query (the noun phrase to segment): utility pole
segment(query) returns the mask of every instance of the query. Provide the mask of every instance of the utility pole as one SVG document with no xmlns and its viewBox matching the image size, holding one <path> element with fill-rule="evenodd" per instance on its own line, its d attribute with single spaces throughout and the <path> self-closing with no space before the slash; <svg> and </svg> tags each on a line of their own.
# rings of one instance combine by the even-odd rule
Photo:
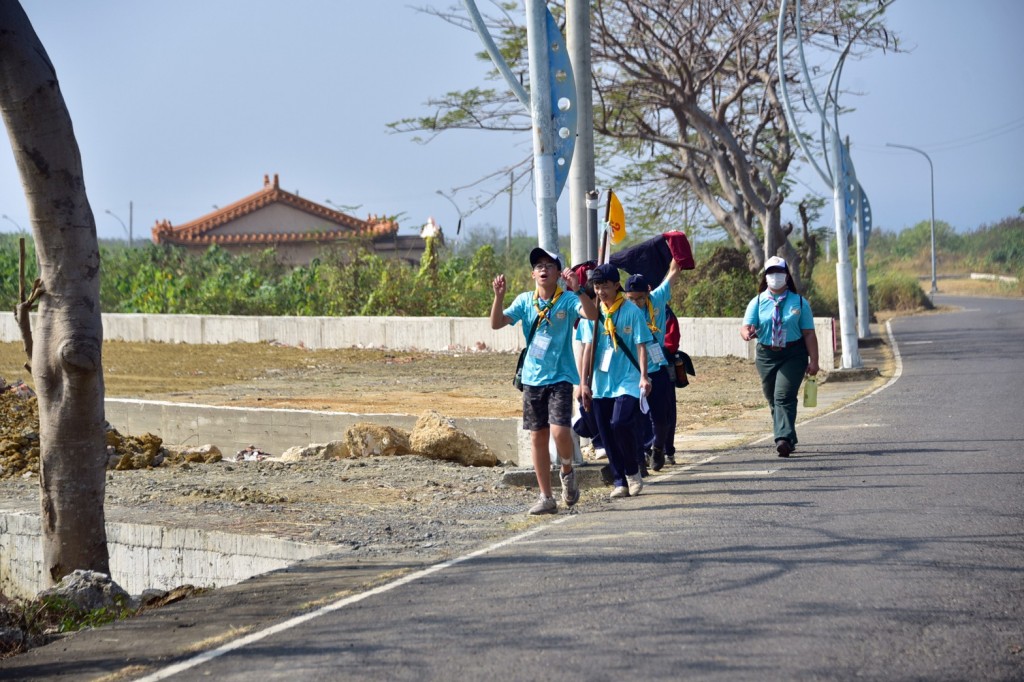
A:
<svg viewBox="0 0 1024 682">
<path fill-rule="evenodd" d="M 514 186 L 514 171 L 509 171 L 509 191 L 508 214 L 508 218 L 506 244 L 506 254 L 511 254 L 512 234 L 513 202 Z"/>
<path fill-rule="evenodd" d="M 591 33 L 589 0 L 566 0 L 566 33 L 567 47 L 575 78 L 577 101 L 577 136 L 573 161 L 569 171 L 569 211 L 571 240 L 570 247 L 572 264 L 578 264 L 590 259 L 596 259 L 596 202 L 593 207 L 594 215 L 594 235 L 590 234 L 590 193 L 596 193 L 591 67 Z"/>
<path fill-rule="evenodd" d="M 550 252 L 559 253 L 558 239 L 554 159 L 553 154 L 554 145 L 552 125 L 552 111 L 551 92 L 548 86 L 550 75 L 546 13 L 547 9 L 544 0 L 526 0 L 527 30 L 530 82 L 530 106 L 533 135 L 533 155 L 534 185 L 538 222 L 538 246 Z"/>
</svg>

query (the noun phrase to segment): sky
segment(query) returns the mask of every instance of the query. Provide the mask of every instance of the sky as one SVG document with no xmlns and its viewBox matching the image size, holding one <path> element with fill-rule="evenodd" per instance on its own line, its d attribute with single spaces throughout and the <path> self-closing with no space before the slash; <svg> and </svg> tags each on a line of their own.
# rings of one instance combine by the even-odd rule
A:
<svg viewBox="0 0 1024 682">
<path fill-rule="evenodd" d="M 414 9 L 424 5 L 448 8 L 455 0 L 371 0 L 178 0 L 168 3 L 127 0 L 21 0 L 55 67 L 82 154 L 86 187 L 100 238 L 126 238 L 128 223 L 135 240 L 149 239 L 154 222 L 166 219 L 178 226 L 260 190 L 264 175 L 279 174 L 281 187 L 322 204 L 329 200 L 357 217 L 399 214 L 402 234 L 417 232 L 430 215 L 452 236 L 460 211 L 467 214 L 463 231 L 508 229 L 508 200 L 473 212 L 475 189 L 457 189 L 530 154 L 529 134 L 450 131 L 424 145 L 388 130 L 386 123 L 429 112 L 425 101 L 446 92 L 482 85 L 488 65 L 475 58 L 483 47 L 476 35 Z M 850 137 L 856 173 L 870 200 L 875 228 L 899 230 L 929 218 L 930 180 L 927 159 L 914 152 L 886 147 L 887 142 L 921 147 L 934 161 L 935 216 L 964 232 L 1016 214 L 1024 204 L 1024 46 L 1018 34 L 1024 22 L 1024 3 L 1019 0 L 899 0 L 888 10 L 888 24 L 913 51 L 846 61 L 841 105 L 855 109 L 840 119 L 840 133 Z M 28 212 L 9 144 L 0 153 L 0 232 L 29 229 Z M 511 228 L 515 234 L 536 234 L 536 210 L 529 191 L 514 196 Z M 813 171 L 803 170 L 797 194 L 831 192 Z M 568 234 L 566 190 L 559 201 L 559 231 Z"/>
</svg>

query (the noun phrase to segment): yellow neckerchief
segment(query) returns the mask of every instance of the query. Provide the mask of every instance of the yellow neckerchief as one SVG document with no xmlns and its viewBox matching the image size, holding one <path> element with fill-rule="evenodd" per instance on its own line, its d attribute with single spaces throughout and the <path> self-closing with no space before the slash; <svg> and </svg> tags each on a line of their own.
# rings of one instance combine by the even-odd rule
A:
<svg viewBox="0 0 1024 682">
<path fill-rule="evenodd" d="M 648 295 L 647 298 L 648 326 L 653 335 L 656 335 L 660 330 L 655 323 L 656 318 L 655 311 L 650 295 Z"/>
<path fill-rule="evenodd" d="M 533 301 L 534 306 L 538 314 L 538 327 L 545 322 L 550 326 L 551 322 L 547 317 L 549 312 L 554 306 L 556 302 L 563 292 L 561 286 L 556 286 L 554 294 L 549 302 L 545 303 L 541 296 L 542 293 L 539 287 L 535 290 Z"/>
<path fill-rule="evenodd" d="M 614 350 L 617 350 L 616 331 L 612 315 L 619 310 L 626 299 L 621 291 L 617 293 L 615 300 L 611 306 L 606 306 L 602 301 L 601 306 L 601 310 L 605 317 L 604 322 L 605 334 L 609 336 Z"/>
</svg>

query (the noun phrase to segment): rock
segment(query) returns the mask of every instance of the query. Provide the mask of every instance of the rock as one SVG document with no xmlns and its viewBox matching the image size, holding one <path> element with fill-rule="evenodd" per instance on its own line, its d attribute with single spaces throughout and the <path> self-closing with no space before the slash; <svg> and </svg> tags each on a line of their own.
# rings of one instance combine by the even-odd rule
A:
<svg viewBox="0 0 1024 682">
<path fill-rule="evenodd" d="M 86 613 L 101 608 L 133 606 L 132 597 L 106 574 L 87 570 L 76 570 L 63 578 L 55 587 L 40 592 L 36 598 L 42 600 L 55 597 L 66 600 Z"/>
<path fill-rule="evenodd" d="M 197 447 L 184 449 L 179 454 L 182 461 L 196 463 L 214 463 L 222 461 L 223 457 L 222 453 L 216 445 L 210 444 L 205 444 Z"/>
<path fill-rule="evenodd" d="M 410 445 L 415 452 L 430 458 L 457 462 L 465 466 L 495 466 L 498 462 L 497 457 L 484 445 L 456 427 L 452 420 L 434 411 L 426 411 L 417 421 L 410 436 Z"/>
<path fill-rule="evenodd" d="M 347 457 L 352 458 L 360 457 L 406 455 L 411 453 L 409 437 L 404 431 L 393 427 L 367 422 L 359 422 L 349 427 L 344 436 L 344 442 L 347 448 Z"/>
<path fill-rule="evenodd" d="M 282 461 L 300 461 L 314 459 L 340 459 L 349 457 L 349 450 L 347 444 L 343 441 L 338 440 L 322 444 L 311 444 L 304 446 L 296 446 L 288 449 L 278 458 Z"/>
</svg>

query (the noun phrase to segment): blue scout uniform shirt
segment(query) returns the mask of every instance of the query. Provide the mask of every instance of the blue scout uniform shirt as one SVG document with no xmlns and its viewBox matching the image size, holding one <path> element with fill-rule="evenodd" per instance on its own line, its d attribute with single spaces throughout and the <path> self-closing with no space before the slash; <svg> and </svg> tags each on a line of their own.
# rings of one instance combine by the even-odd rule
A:
<svg viewBox="0 0 1024 682">
<path fill-rule="evenodd" d="M 813 316 L 809 302 L 799 295 L 787 290 L 785 299 L 782 304 L 782 319 L 787 343 L 799 340 L 802 336 L 801 330 L 814 329 Z M 775 304 L 770 293 L 767 289 L 749 302 L 742 324 L 751 324 L 757 326 L 757 338 L 759 343 L 766 346 L 771 346 L 772 328 L 772 318 L 775 308 Z"/>
<path fill-rule="evenodd" d="M 612 340 L 605 332 L 602 320 L 597 320 L 597 341 L 594 348 L 594 368 L 591 386 L 594 398 L 615 398 L 626 394 L 640 399 L 640 372 L 632 363 L 621 348 L 612 352 L 606 368 L 602 369 L 608 357 L 607 353 L 612 347 Z M 636 305 L 626 301 L 613 316 L 616 332 L 639 363 L 638 345 L 652 343 L 654 339 L 647 325 L 645 316 Z M 593 337 L 594 322 L 587 320 L 580 324 L 580 339 L 585 343 L 592 343 Z"/>
<path fill-rule="evenodd" d="M 671 291 L 670 281 L 666 280 L 660 285 L 650 292 L 649 297 L 655 313 L 654 325 L 659 329 L 653 335 L 657 348 L 648 347 L 648 372 L 653 373 L 669 364 L 663 352 L 667 321 L 666 307 L 670 299 Z M 638 306 L 645 320 L 649 319 L 647 306 Z"/>
<path fill-rule="evenodd" d="M 565 381 L 575 385 L 580 382 L 572 346 L 574 324 L 581 317 L 582 309 L 577 293 L 563 291 L 544 321 L 538 327 L 523 365 L 522 384 L 532 386 L 543 386 Z M 533 301 L 534 292 L 523 292 L 504 311 L 504 315 L 511 319 L 513 324 L 521 322 L 525 341 L 539 313 Z"/>
</svg>

